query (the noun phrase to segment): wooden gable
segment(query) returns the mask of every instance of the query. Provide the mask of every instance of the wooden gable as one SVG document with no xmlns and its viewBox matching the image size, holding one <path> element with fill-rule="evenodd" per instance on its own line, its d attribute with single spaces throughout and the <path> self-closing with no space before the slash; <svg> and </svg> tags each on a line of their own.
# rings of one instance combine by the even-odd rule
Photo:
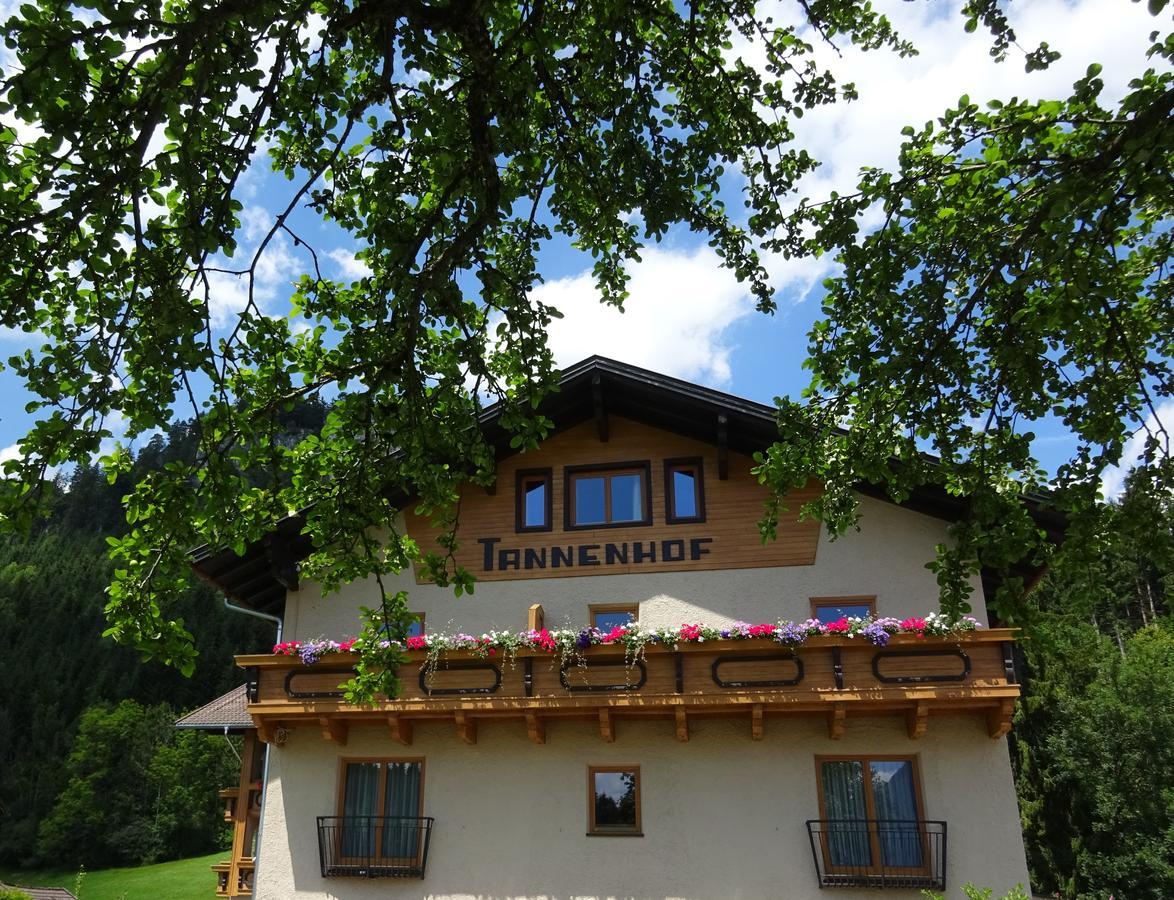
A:
<svg viewBox="0 0 1174 900">
<path fill-rule="evenodd" d="M 600 441 L 594 422 L 587 421 L 552 436 L 537 450 L 513 455 L 500 461 L 494 492 L 469 485 L 461 495 L 457 561 L 482 581 L 676 571 L 689 571 L 808 565 L 815 563 L 820 527 L 816 521 L 797 521 L 797 509 L 818 490 L 812 486 L 791 494 L 788 511 L 781 514 L 777 540 L 763 544 L 757 528 L 768 493 L 751 472 L 752 458 L 730 450 L 725 480 L 720 479 L 716 446 L 617 416 L 611 416 L 607 441 Z M 651 524 L 567 529 L 567 467 L 609 466 L 619 463 L 648 463 Z M 704 521 L 667 524 L 664 460 L 701 459 L 703 473 Z M 551 518 L 549 531 L 518 531 L 517 526 L 517 472 L 550 469 Z M 437 549 L 438 529 L 410 510 L 406 515 L 407 531 L 426 549 Z"/>
</svg>

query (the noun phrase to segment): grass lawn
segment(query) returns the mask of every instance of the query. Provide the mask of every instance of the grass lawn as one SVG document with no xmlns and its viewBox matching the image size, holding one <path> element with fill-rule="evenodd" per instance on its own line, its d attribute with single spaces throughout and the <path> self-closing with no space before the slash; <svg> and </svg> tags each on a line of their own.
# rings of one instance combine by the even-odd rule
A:
<svg viewBox="0 0 1174 900">
<path fill-rule="evenodd" d="M 80 900 L 203 900 L 214 900 L 216 880 L 208 866 L 228 857 L 227 850 L 207 856 L 140 867 L 87 871 L 81 883 Z M 0 881 L 37 886 L 62 887 L 73 891 L 77 877 L 77 871 L 49 870 L 18 870 L 0 869 Z"/>
</svg>

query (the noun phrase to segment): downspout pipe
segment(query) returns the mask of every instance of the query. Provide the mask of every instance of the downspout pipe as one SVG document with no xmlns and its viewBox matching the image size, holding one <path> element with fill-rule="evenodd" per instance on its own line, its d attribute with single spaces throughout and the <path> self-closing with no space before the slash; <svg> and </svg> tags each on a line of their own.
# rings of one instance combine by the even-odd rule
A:
<svg viewBox="0 0 1174 900">
<path fill-rule="evenodd" d="M 254 893 L 259 882 L 259 875 L 261 859 L 261 850 L 266 808 L 271 746 L 266 743 L 263 766 L 261 794 L 261 813 L 256 836 L 256 849 L 254 853 L 253 886 Z M 259 611 L 233 605 L 227 596 L 224 600 L 224 606 L 227 610 L 272 622 L 276 628 L 276 636 L 275 643 L 281 643 L 283 635 L 284 619 L 280 616 L 264 613 Z"/>
</svg>

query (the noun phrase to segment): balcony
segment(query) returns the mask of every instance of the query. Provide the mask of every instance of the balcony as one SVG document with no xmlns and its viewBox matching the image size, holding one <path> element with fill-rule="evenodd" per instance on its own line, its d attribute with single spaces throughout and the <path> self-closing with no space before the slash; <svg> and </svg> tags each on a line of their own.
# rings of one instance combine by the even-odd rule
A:
<svg viewBox="0 0 1174 900">
<path fill-rule="evenodd" d="M 697 717 L 744 717 L 749 737 L 760 741 L 771 721 L 788 716 L 823 717 L 831 739 L 841 738 L 854 717 L 883 715 L 903 718 L 911 739 L 921 738 L 938 715 L 979 716 L 992 739 L 1007 733 L 1019 691 L 1012 653 L 1013 630 L 990 629 L 936 637 L 897 633 L 881 648 L 860 637 L 815 636 L 795 649 L 765 638 L 646 646 L 637 659 L 626 659 L 621 645 L 590 646 L 575 660 L 561 661 L 558 655 L 525 648 L 510 656 L 483 656 L 471 651 L 448 651 L 434 668 L 427 664 L 425 651 L 412 651 L 399 671 L 401 695 L 369 706 L 347 705 L 340 687 L 352 674 L 355 657 L 344 653 L 327 656 L 309 667 L 296 656 L 253 655 L 236 658 L 249 672 L 249 710 L 262 741 L 282 741 L 286 728 L 319 727 L 325 739 L 345 745 L 349 727 L 366 725 L 387 728 L 395 741 L 410 746 L 414 722 L 449 720 L 459 741 L 476 744 L 479 724 L 505 722 L 523 723 L 534 743 L 544 744 L 547 724 L 576 719 L 596 723 L 602 741 L 614 741 L 625 719 L 666 718 L 678 740 L 689 741 L 690 725 Z"/>
<path fill-rule="evenodd" d="M 893 888 L 945 890 L 946 852 L 946 821 L 887 820 L 807 820 L 807 826 L 819 887 Z"/>
<path fill-rule="evenodd" d="M 381 877 L 402 877 L 421 878 L 425 876 L 433 817 L 418 817 L 333 816 L 317 818 L 318 838 L 322 877 L 352 876 L 372 878 Z"/>
</svg>

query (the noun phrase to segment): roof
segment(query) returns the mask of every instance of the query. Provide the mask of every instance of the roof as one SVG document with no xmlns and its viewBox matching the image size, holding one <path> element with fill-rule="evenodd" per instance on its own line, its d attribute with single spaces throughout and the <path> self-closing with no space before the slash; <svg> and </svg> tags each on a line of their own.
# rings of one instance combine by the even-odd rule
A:
<svg viewBox="0 0 1174 900">
<path fill-rule="evenodd" d="M 593 418 L 605 429 L 608 414 L 633 419 L 658 428 L 748 454 L 766 449 L 779 438 L 776 408 L 607 358 L 594 355 L 563 370 L 557 389 L 545 397 L 536 410 L 553 422 L 555 433 Z M 298 513 L 277 522 L 269 536 L 250 545 L 241 557 L 229 548 L 200 547 L 192 552 L 192 566 L 198 574 L 241 605 L 271 614 L 283 610 L 286 589 L 296 589 L 296 562 L 311 551 L 310 541 L 302 532 L 304 517 Z M 968 515 L 968 501 L 932 484 L 918 487 L 900 506 L 950 522 Z M 480 418 L 483 432 L 499 460 L 516 452 L 510 445 L 510 434 L 500 425 L 500 403 L 487 408 Z M 1057 541 L 1065 529 L 1062 515 L 1047 508 L 1040 497 L 1024 498 L 1037 523 Z M 857 489 L 864 494 L 893 503 L 881 486 L 862 484 Z"/>
<path fill-rule="evenodd" d="M 74 893 L 64 888 L 56 887 L 32 887 L 21 885 L 12 885 L 0 882 L 0 889 L 11 889 L 18 890 L 28 895 L 33 900 L 78 900 Z"/>
<path fill-rule="evenodd" d="M 207 704 L 182 717 L 175 722 L 175 727 L 197 730 L 237 733 L 256 727 L 247 712 L 246 685 L 243 684 Z"/>
</svg>

